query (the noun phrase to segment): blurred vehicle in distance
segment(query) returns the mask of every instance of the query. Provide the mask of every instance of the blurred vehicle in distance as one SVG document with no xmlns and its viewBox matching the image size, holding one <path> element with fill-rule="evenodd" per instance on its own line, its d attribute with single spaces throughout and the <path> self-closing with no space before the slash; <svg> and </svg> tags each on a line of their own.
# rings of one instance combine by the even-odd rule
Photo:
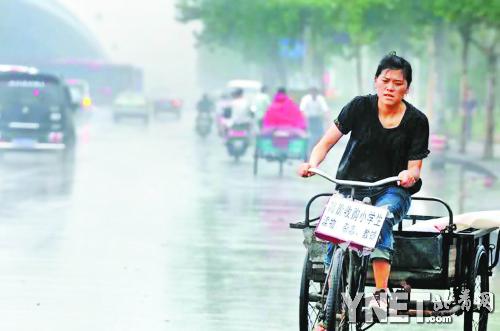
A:
<svg viewBox="0 0 500 331">
<path fill-rule="evenodd" d="M 148 125 L 150 120 L 151 107 L 147 99 L 144 94 L 139 92 L 133 91 L 126 91 L 119 94 L 113 103 L 113 118 L 114 122 L 117 122 L 124 118 L 137 118 L 142 119 L 145 124 Z"/>
<path fill-rule="evenodd" d="M 20 73 L 24 73 L 35 74 L 39 72 L 37 68 L 29 66 L 20 65 L 16 65 L 0 64 L 0 72 L 9 73 L 17 72 Z"/>
<path fill-rule="evenodd" d="M 236 162 L 245 154 L 250 144 L 251 136 L 252 135 L 250 123 L 231 123 L 227 130 L 227 133 L 225 137 L 225 144 L 228 154 L 233 157 Z"/>
<path fill-rule="evenodd" d="M 213 123 L 213 121 L 212 114 L 208 112 L 198 112 L 195 122 L 195 129 L 198 135 L 203 138 L 209 135 L 211 131 Z"/>
<path fill-rule="evenodd" d="M 176 115 L 177 118 L 180 118 L 182 114 L 183 102 L 180 98 L 161 98 L 154 100 L 153 107 L 153 109 L 155 116 L 158 115 L 165 113 L 170 113 Z"/>
<path fill-rule="evenodd" d="M 256 95 L 260 92 L 263 85 L 260 81 L 254 80 L 238 79 L 234 79 L 236 80 L 231 80 L 227 82 L 226 87 L 229 91 L 228 92 L 230 96 L 231 92 L 237 89 L 243 90 L 243 97 L 251 102 Z"/>
<path fill-rule="evenodd" d="M 68 58 L 52 61 L 43 65 L 43 71 L 54 73 L 69 78 L 77 78 L 88 82 L 93 103 L 100 105 L 111 105 L 119 94 L 126 91 L 139 91 L 143 89 L 143 73 L 142 69 L 130 64 L 120 64 L 97 60 L 85 60 L 73 58 Z"/>
<path fill-rule="evenodd" d="M 0 150 L 72 150 L 76 139 L 73 115 L 73 107 L 67 86 L 55 75 L 40 73 L 33 67 L 9 66 L 2 65 L 0 69 Z"/>
<path fill-rule="evenodd" d="M 76 79 L 72 78 L 73 79 L 66 79 L 65 82 L 67 84 L 70 94 L 71 100 L 75 105 L 75 110 L 79 109 L 84 111 L 88 111 L 92 110 L 92 99 L 90 96 L 90 88 L 88 82 L 84 80 L 80 79 Z"/>
<path fill-rule="evenodd" d="M 250 110 L 255 114 L 256 108 L 254 105 L 258 95 L 259 95 L 263 86 L 262 82 L 256 80 L 240 79 L 236 79 L 227 81 L 224 94 L 232 96 L 234 92 L 239 90 L 243 91 L 242 97 L 248 102 L 250 106 Z"/>
</svg>

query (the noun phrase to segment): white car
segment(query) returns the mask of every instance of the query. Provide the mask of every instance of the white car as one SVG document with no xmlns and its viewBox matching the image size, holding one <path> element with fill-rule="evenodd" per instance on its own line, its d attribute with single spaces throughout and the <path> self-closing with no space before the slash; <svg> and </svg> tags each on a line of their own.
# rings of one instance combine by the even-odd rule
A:
<svg viewBox="0 0 500 331">
<path fill-rule="evenodd" d="M 151 105 L 143 94 L 138 92 L 129 91 L 131 92 L 124 92 L 118 95 L 113 104 L 113 118 L 115 123 L 124 118 L 139 118 L 143 120 L 145 124 L 149 124 L 150 117 L 151 113 Z"/>
</svg>

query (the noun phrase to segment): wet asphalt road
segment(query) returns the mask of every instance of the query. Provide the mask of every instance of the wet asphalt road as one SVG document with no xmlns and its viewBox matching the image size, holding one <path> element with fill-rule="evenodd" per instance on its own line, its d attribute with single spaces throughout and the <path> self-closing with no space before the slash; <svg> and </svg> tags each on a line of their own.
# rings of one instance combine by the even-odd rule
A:
<svg viewBox="0 0 500 331">
<path fill-rule="evenodd" d="M 301 220 L 306 199 L 314 194 L 331 190 L 330 185 L 319 178 L 305 180 L 295 177 L 296 162 L 285 166 L 285 175 L 279 178 L 277 164 L 263 162 L 258 177 L 252 176 L 252 161 L 249 153 L 238 163 L 231 161 L 214 131 L 206 140 L 194 135 L 192 113 L 179 120 L 163 115 L 146 128 L 140 122 L 112 123 L 109 109 L 96 109 L 90 120 L 82 120 L 79 126 L 79 143 L 74 162 L 61 163 L 56 155 L 7 153 L 0 163 L 0 194 L 2 205 L 0 212 L 0 329 L 20 331 L 97 330 L 115 331 L 158 330 L 298 330 L 298 289 L 304 253 L 301 231 L 288 229 L 289 222 Z M 428 187 L 437 196 L 457 200 L 455 171 L 449 170 L 444 175 L 427 172 Z M 474 179 L 469 186 L 484 196 L 498 197 L 498 187 L 486 190 Z M 492 199 L 479 199 L 466 202 L 482 208 L 494 208 Z M 333 170 L 342 149 L 337 148 L 323 168 Z M 490 329 L 500 320 L 496 314 L 491 318 Z M 496 278 L 492 287 L 498 288 Z"/>
</svg>

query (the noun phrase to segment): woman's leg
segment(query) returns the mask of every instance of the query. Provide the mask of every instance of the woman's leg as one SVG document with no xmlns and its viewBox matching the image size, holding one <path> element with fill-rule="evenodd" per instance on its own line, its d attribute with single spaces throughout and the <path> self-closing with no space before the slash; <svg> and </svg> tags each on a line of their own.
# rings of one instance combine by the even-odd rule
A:
<svg viewBox="0 0 500 331">
<path fill-rule="evenodd" d="M 381 259 L 377 258 L 372 260 L 372 264 L 373 268 L 375 283 L 376 290 L 379 290 L 388 288 L 388 280 L 389 278 L 391 265 L 389 261 L 385 259 Z"/>
<path fill-rule="evenodd" d="M 392 231 L 393 226 L 401 221 L 408 211 L 410 206 L 411 200 L 410 196 L 405 189 L 398 187 L 389 187 L 386 191 L 377 198 L 375 202 L 375 206 L 387 206 L 389 211 L 388 215 L 385 220 L 380 235 L 379 240 L 375 249 L 371 256 L 376 288 L 379 289 L 386 289 L 388 286 L 388 282 L 390 271 L 393 249 L 393 245 L 394 241 Z"/>
</svg>

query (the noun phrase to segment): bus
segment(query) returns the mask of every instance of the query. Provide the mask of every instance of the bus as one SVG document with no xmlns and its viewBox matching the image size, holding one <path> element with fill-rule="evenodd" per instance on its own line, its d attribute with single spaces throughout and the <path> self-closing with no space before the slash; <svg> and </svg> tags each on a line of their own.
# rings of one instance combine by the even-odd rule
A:
<svg viewBox="0 0 500 331">
<path fill-rule="evenodd" d="M 109 105 L 122 91 L 134 91 L 141 92 L 143 89 L 143 71 L 138 67 L 127 64 L 118 64 L 102 61 L 78 60 L 62 60 L 39 66 L 45 71 L 57 74 L 63 77 L 66 81 L 77 80 L 84 81 L 88 83 L 93 103 Z"/>
</svg>

